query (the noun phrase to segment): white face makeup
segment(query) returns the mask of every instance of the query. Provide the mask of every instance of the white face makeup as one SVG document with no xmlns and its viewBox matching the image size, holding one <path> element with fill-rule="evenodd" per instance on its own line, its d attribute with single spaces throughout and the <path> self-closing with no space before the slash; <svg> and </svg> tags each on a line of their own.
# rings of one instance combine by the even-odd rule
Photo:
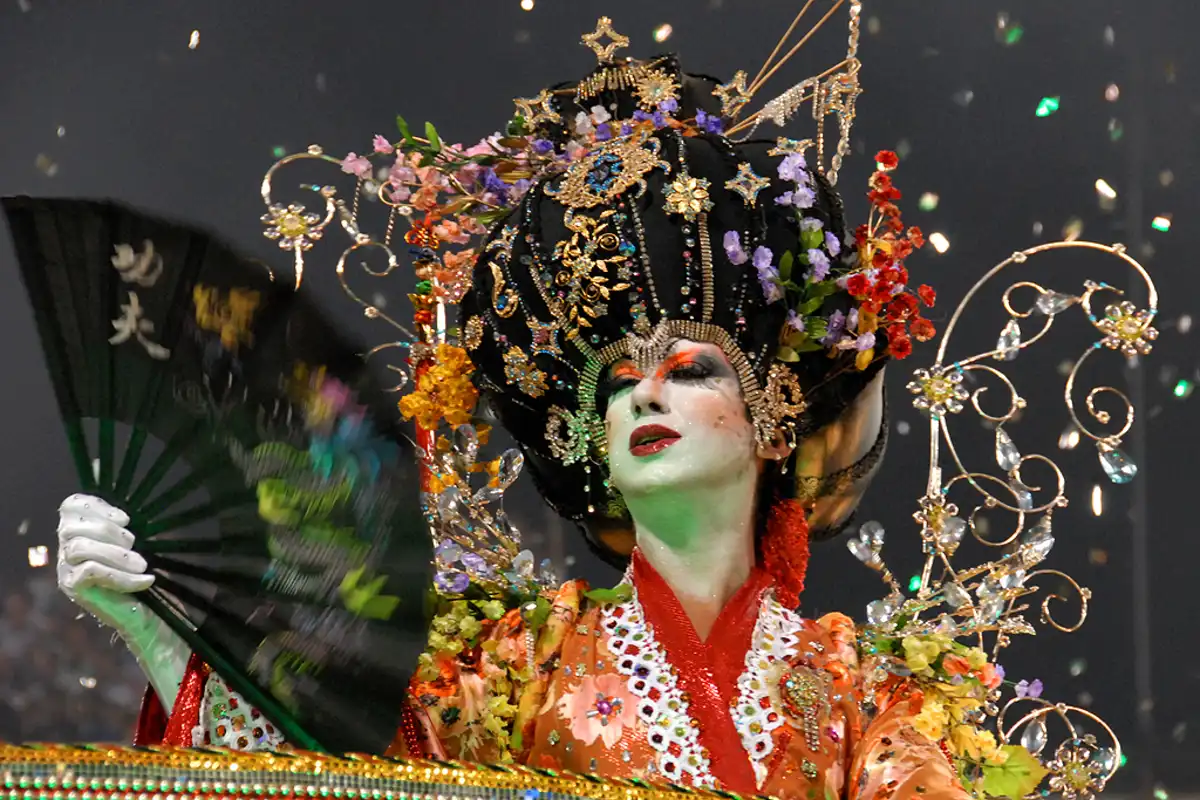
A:
<svg viewBox="0 0 1200 800">
<path fill-rule="evenodd" d="M 610 366 L 606 382 L 607 405 L 605 415 L 611 481 L 628 498 L 659 492 L 665 489 L 717 486 L 744 479 L 748 470 L 756 475 L 758 463 L 753 424 L 749 421 L 736 373 L 721 349 L 713 344 L 679 340 L 669 348 L 666 355 L 645 374 L 629 359 Z"/>
</svg>

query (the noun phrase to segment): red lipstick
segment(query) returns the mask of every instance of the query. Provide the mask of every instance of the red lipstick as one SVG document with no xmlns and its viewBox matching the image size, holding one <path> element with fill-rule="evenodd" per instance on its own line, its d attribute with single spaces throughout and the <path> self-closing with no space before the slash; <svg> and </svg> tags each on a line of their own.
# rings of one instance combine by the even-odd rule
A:
<svg viewBox="0 0 1200 800">
<path fill-rule="evenodd" d="M 632 432 L 629 442 L 629 450 L 631 454 L 638 457 L 651 455 L 659 452 L 679 440 L 680 434 L 672 429 L 656 424 L 642 425 Z"/>
</svg>

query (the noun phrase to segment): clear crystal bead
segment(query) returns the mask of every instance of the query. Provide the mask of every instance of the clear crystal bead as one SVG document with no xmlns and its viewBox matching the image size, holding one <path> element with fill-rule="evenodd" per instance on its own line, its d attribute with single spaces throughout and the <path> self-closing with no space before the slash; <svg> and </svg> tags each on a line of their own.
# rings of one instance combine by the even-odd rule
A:
<svg viewBox="0 0 1200 800">
<path fill-rule="evenodd" d="M 1079 299 L 1073 296 L 1053 291 L 1048 291 L 1039 296 L 1035 304 L 1036 311 L 1044 315 L 1051 316 L 1059 313 L 1065 310 L 1075 303 Z"/>
<path fill-rule="evenodd" d="M 448 487 L 442 491 L 438 497 L 437 506 L 439 516 L 444 519 L 451 519 L 460 517 L 460 498 L 458 489 L 454 487 Z"/>
<path fill-rule="evenodd" d="M 1023 569 L 1017 569 L 1007 572 L 1000 577 L 999 584 L 1003 589 L 1013 589 L 1020 588 L 1024 583 L 1027 572 Z"/>
<path fill-rule="evenodd" d="M 472 500 L 474 503 L 485 504 L 498 501 L 503 495 L 503 490 L 498 487 L 488 485 L 481 488 L 473 494 Z"/>
<path fill-rule="evenodd" d="M 885 530 L 880 522 L 872 520 L 863 524 L 860 528 L 860 536 L 869 542 L 872 547 L 877 551 L 883 545 L 885 538 Z"/>
<path fill-rule="evenodd" d="M 953 608 L 957 609 L 969 604 L 970 600 L 969 594 L 959 585 L 955 583 L 948 583 L 943 586 L 943 594 L 948 604 Z"/>
<path fill-rule="evenodd" d="M 1104 775 L 1111 773 L 1117 767 L 1117 759 L 1114 750 L 1108 747 L 1097 750 L 1093 755 L 1092 760 L 1099 768 Z"/>
<path fill-rule="evenodd" d="M 1047 728 L 1043 719 L 1039 717 L 1028 724 L 1022 734 L 1020 744 L 1034 756 L 1039 755 L 1046 746 L 1048 737 Z"/>
<path fill-rule="evenodd" d="M 1003 612 L 1007 601 L 1000 595 L 995 595 L 987 598 L 981 602 L 978 612 L 980 623 L 986 625 L 994 623 L 1000 616 Z"/>
<path fill-rule="evenodd" d="M 867 607 L 867 618 L 869 623 L 875 625 L 884 625 L 894 616 L 898 608 L 898 604 L 890 599 L 872 601 Z"/>
<path fill-rule="evenodd" d="M 457 426 L 454 430 L 452 447 L 454 451 L 467 466 L 473 465 L 477 457 L 479 445 L 477 433 L 473 426 L 465 424 Z"/>
<path fill-rule="evenodd" d="M 980 583 L 976 590 L 978 597 L 982 599 L 993 597 L 1000 592 L 1000 584 L 990 577 Z"/>
<path fill-rule="evenodd" d="M 1010 472 L 1020 464 L 1021 455 L 1015 444 L 1001 425 L 995 429 L 995 457 L 998 464 L 1005 472 Z"/>
<path fill-rule="evenodd" d="M 942 528 L 937 535 L 937 543 L 944 549 L 952 551 L 961 543 L 967 529 L 967 522 L 958 516 L 950 516 L 943 520 Z"/>
<path fill-rule="evenodd" d="M 875 559 L 875 554 L 868 543 L 861 538 L 851 538 L 847 540 L 847 547 L 854 557 L 865 564 L 871 563 Z"/>
<path fill-rule="evenodd" d="M 513 559 L 511 566 L 512 570 L 521 577 L 530 578 L 533 576 L 534 564 L 534 556 L 530 550 L 522 550 Z"/>
<path fill-rule="evenodd" d="M 515 544 L 520 544 L 521 540 L 521 534 L 519 530 L 510 520 L 505 512 L 501 510 L 495 513 L 496 526 L 501 535 L 509 541 Z"/>
<path fill-rule="evenodd" d="M 1018 321 L 1013 317 L 1004 327 L 997 342 L 996 348 L 999 352 L 997 358 L 1002 360 L 1011 361 L 1017 357 L 1021 341 L 1021 333 Z"/>
<path fill-rule="evenodd" d="M 1098 448 L 1098 455 L 1102 468 L 1110 480 L 1116 484 L 1126 484 L 1133 480 L 1138 471 L 1137 465 L 1121 449 L 1102 444 Z"/>
<path fill-rule="evenodd" d="M 501 490 L 507 489 L 519 476 L 523 467 L 524 457 L 520 450 L 510 447 L 501 454 L 497 472 L 497 480 Z"/>
</svg>

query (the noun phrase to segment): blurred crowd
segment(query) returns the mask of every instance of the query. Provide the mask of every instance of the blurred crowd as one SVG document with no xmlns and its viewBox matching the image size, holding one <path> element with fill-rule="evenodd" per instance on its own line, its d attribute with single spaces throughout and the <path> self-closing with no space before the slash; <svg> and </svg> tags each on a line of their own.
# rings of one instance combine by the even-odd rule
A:
<svg viewBox="0 0 1200 800">
<path fill-rule="evenodd" d="M 23 570 L 21 579 L 4 582 L 0 623 L 0 742 L 130 742 L 139 706 L 146 684 L 139 667 L 120 641 L 112 640 L 112 631 L 103 627 L 58 592 L 52 569 Z"/>
</svg>

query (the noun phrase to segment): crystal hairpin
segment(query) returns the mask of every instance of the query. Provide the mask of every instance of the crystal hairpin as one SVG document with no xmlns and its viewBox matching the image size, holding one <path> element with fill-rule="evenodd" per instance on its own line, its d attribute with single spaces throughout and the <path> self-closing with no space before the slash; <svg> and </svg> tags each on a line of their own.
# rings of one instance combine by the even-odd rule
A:
<svg viewBox="0 0 1200 800">
<path fill-rule="evenodd" d="M 854 556 L 883 577 L 891 592 L 868 606 L 869 637 L 884 657 L 884 671 L 903 669 L 909 642 L 929 642 L 931 652 L 954 638 L 967 637 L 981 644 L 993 636 L 992 658 L 1017 635 L 1036 632 L 1024 613 L 1031 607 L 1026 598 L 1041 590 L 1034 582 L 1053 578 L 1071 587 L 1080 605 L 1078 619 L 1065 622 L 1055 617 L 1050 603 L 1068 599 L 1049 591 L 1040 604 L 1042 622 L 1064 633 L 1078 630 L 1086 618 L 1090 591 L 1062 572 L 1040 566 L 1054 547 L 1052 513 L 1067 504 L 1066 479 L 1061 469 L 1043 454 L 1022 454 L 1005 426 L 1028 406 L 1012 381 L 994 363 L 1010 361 L 1044 337 L 1056 320 L 1078 306 L 1101 336 L 1076 359 L 1064 382 L 1064 404 L 1078 433 L 1094 441 L 1103 470 L 1114 483 L 1126 483 L 1136 475 L 1136 466 L 1120 449 L 1121 439 L 1132 427 L 1134 408 L 1126 396 L 1113 386 L 1092 387 L 1085 395 L 1086 414 L 1099 426 L 1113 425 L 1115 415 L 1097 407 L 1096 399 L 1109 394 L 1124 405 L 1124 419 L 1115 431 L 1094 430 L 1077 412 L 1074 399 L 1080 369 L 1095 352 L 1108 348 L 1128 356 L 1148 354 L 1157 333 L 1152 325 L 1157 309 L 1157 293 L 1149 274 L 1121 246 L 1065 240 L 1016 252 L 986 273 L 968 292 L 948 322 L 933 366 L 917 370 L 908 386 L 915 407 L 930 418 L 930 465 L 927 487 L 914 518 L 919 525 L 924 565 L 907 596 L 885 565 L 881 553 L 886 535 L 881 525 L 869 521 L 847 545 Z M 1002 705 L 998 686 L 975 711 L 974 723 L 993 719 L 996 741 L 1002 746 L 1018 741 L 1032 756 L 1040 759 L 1049 742 L 1047 720 L 1059 718 L 1068 735 L 1039 768 L 1050 774 L 1049 790 L 1082 799 L 1102 790 L 1118 766 L 1121 746 L 1110 727 L 1089 710 L 1047 701 L 1018 684 L 1015 695 Z M 946 352 L 956 326 L 974 295 L 998 273 L 1040 254 L 1066 249 L 1094 250 L 1120 258 L 1146 284 L 1148 308 L 1139 309 L 1109 284 L 1086 281 L 1078 294 L 1059 292 L 1023 279 L 1004 291 L 1002 304 L 1009 317 L 992 350 L 948 362 Z M 950 432 L 950 421 L 969 408 L 995 429 L 994 453 L 999 473 L 973 470 L 963 464 Z M 1000 540 L 986 538 L 977 525 L 980 511 L 1000 508 L 1016 515 L 1016 528 Z M 1002 549 L 1005 554 L 993 561 L 961 567 L 952 563 L 968 533 L 982 545 Z M 980 402 L 987 386 L 967 390 L 966 376 L 999 382 L 1009 397 L 1005 408 L 985 411 Z M 1028 482 L 1021 471 L 1036 462 L 1052 470 L 1053 496 L 1035 499 L 1043 489 Z M 949 496 L 958 488 L 976 492 L 976 505 L 965 515 Z M 1081 717 L 1101 730 L 1112 742 L 1102 747 L 1076 720 Z M 1118 297 L 1099 314 L 1092 307 L 1103 293 Z M 1027 309 L 1014 304 L 1017 292 L 1035 292 Z M 1038 323 L 1037 331 L 1021 330 L 1032 321 Z"/>
</svg>

